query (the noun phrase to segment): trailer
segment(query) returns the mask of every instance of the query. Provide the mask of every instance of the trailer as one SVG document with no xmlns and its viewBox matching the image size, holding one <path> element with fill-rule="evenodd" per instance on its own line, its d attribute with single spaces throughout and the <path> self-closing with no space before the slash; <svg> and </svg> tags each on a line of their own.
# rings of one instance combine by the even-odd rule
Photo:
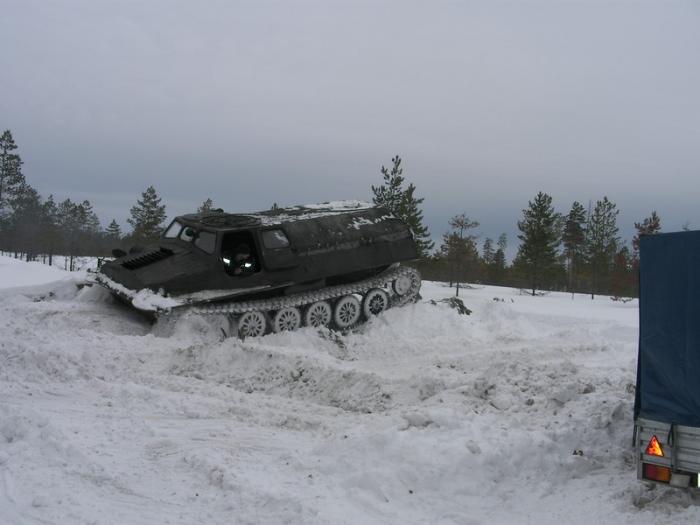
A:
<svg viewBox="0 0 700 525">
<path fill-rule="evenodd" d="M 682 488 L 700 488 L 700 230 L 643 236 L 640 240 L 640 253 L 639 348 L 634 415 L 634 442 L 636 455 L 637 475 L 639 479 Z"/>
</svg>

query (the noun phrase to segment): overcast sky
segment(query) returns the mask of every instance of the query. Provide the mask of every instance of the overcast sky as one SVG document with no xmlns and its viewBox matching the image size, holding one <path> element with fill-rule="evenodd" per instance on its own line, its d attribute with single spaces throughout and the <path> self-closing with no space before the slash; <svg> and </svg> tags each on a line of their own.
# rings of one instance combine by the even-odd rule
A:
<svg viewBox="0 0 700 525">
<path fill-rule="evenodd" d="M 490 0 L 449 2 L 371 1 L 117 1 L 0 0 L 0 129 L 12 129 L 29 182 L 45 196 L 91 200 L 105 225 L 114 217 L 125 226 L 129 209 L 147 186 L 153 184 L 166 203 L 169 216 L 192 211 L 207 197 L 231 212 L 330 200 L 371 198 L 370 185 L 381 183 L 380 167 L 398 153 L 403 157 L 405 178 L 416 185 L 432 235 L 438 239 L 450 217 L 461 212 L 481 222 L 481 240 L 508 232 L 512 255 L 520 212 L 540 189 L 552 195 L 557 209 L 565 214 L 575 199 L 586 205 L 606 195 L 620 208 L 619 224 L 624 237 L 632 236 L 633 224 L 657 209 L 666 231 L 700 223 L 700 1 Z"/>
</svg>

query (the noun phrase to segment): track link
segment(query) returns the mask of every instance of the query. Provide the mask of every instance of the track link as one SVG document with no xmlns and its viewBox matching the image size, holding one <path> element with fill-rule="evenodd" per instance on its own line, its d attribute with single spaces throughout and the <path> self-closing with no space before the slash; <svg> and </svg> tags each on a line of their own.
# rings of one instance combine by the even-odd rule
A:
<svg viewBox="0 0 700 525">
<path fill-rule="evenodd" d="M 376 290 L 382 290 L 388 298 L 387 308 L 405 305 L 418 299 L 421 282 L 420 274 L 413 268 L 397 266 L 389 268 L 377 276 L 353 283 L 329 287 L 314 291 L 267 299 L 239 302 L 230 302 L 174 308 L 173 313 L 185 311 L 206 315 L 224 315 L 230 320 L 232 332 L 242 338 L 263 335 L 271 329 L 276 330 L 271 325 L 276 313 L 282 313 L 286 309 L 298 309 L 300 314 L 309 306 L 322 302 L 326 303 L 332 311 L 331 320 L 327 324 L 342 330 L 354 327 L 371 315 L 359 305 L 365 301 L 355 303 L 365 315 L 357 314 L 356 321 L 348 326 L 337 326 L 336 308 L 342 309 L 343 302 L 347 306 L 348 297 L 366 296 L 370 291 L 376 296 Z M 293 329 L 298 328 L 302 323 L 298 323 Z"/>
<path fill-rule="evenodd" d="M 390 306 L 401 306 L 416 300 L 420 289 L 421 281 L 420 274 L 413 268 L 400 266 L 396 268 L 390 268 L 374 277 L 353 283 L 323 288 L 315 291 L 252 301 L 219 303 L 194 306 L 190 306 L 188 310 L 201 314 L 241 314 L 254 311 L 267 312 L 290 307 L 301 307 L 312 304 L 318 301 L 331 301 L 350 294 L 363 295 L 373 288 L 389 289 Z M 408 279 L 409 289 L 401 295 L 396 293 L 394 283 L 401 278 Z"/>
</svg>

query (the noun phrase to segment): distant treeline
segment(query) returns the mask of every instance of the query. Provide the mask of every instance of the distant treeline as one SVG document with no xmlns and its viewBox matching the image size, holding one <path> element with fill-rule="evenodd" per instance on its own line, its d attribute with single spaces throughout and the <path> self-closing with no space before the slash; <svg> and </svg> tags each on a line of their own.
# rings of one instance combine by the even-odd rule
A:
<svg viewBox="0 0 700 525">
<path fill-rule="evenodd" d="M 478 237 L 474 232 L 480 224 L 463 213 L 452 218 L 437 250 L 433 250 L 429 232 L 422 224 L 421 199 L 415 198 L 413 183 L 404 189 L 400 156 L 392 158 L 393 167 L 390 171 L 383 167 L 384 183 L 381 187 L 372 187 L 374 202 L 385 206 L 411 226 L 418 241 L 422 257 L 415 265 L 426 279 L 455 283 L 480 283 L 521 288 L 533 295 L 546 291 L 562 291 L 609 295 L 620 298 L 637 296 L 638 292 L 639 236 L 661 232 L 661 221 L 655 210 L 635 226 L 637 232 L 630 245 L 620 237 L 617 223 L 618 209 L 606 196 L 585 208 L 580 202 L 574 202 L 566 215 L 554 210 L 551 196 L 540 191 L 522 212 L 522 218 L 517 222 L 519 243 L 516 257 L 510 265 L 506 260 L 507 237 L 504 232 L 497 239 L 485 238 L 479 248 Z"/>
<path fill-rule="evenodd" d="M 550 196 L 540 191 L 527 205 L 518 224 L 518 253 L 510 265 L 506 259 L 507 238 L 505 233 L 497 239 L 486 238 L 478 245 L 478 236 L 474 233 L 480 224 L 463 213 L 450 220 L 439 247 L 435 250 L 428 228 L 424 225 L 421 206 L 424 199 L 415 196 L 415 187 L 412 183 L 405 187 L 401 159 L 398 155 L 392 159 L 391 170 L 381 166 L 382 184 L 371 187 L 375 204 L 384 206 L 407 223 L 413 231 L 421 256 L 415 264 L 426 279 L 457 283 L 481 283 L 522 288 L 533 294 L 544 291 L 563 291 L 628 297 L 637 296 L 638 250 L 639 235 L 658 233 L 661 229 L 660 219 L 655 211 L 635 225 L 637 232 L 630 245 L 619 236 L 617 206 L 606 197 L 586 207 L 575 201 L 566 215 L 555 211 Z M 89 201 L 73 202 L 69 198 L 57 203 L 51 194 L 45 200 L 27 181 L 22 171 L 22 161 L 11 133 L 8 129 L 0 137 L 0 250 L 31 261 L 40 256 L 50 264 L 54 255 L 66 256 L 71 262 L 78 256 L 109 256 L 112 249 L 144 244 L 157 240 L 165 224 L 165 207 L 153 186 L 147 188 L 131 209 L 128 222 L 132 230 L 124 234 L 115 219 L 104 228 Z M 197 210 L 205 211 L 213 208 L 212 200 L 207 198 Z"/>
</svg>

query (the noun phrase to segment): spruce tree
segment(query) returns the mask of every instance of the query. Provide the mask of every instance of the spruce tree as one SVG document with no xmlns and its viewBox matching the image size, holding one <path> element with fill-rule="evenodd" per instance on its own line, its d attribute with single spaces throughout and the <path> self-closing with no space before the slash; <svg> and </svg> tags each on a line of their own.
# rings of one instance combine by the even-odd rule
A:
<svg viewBox="0 0 700 525">
<path fill-rule="evenodd" d="M 585 224 L 586 226 L 586 212 L 583 206 L 575 200 L 570 211 L 566 217 L 562 239 L 564 248 L 564 254 L 567 263 L 568 277 L 568 290 L 573 294 L 575 287 L 576 276 L 583 258 L 586 235 Z"/>
<path fill-rule="evenodd" d="M 559 218 L 552 205 L 552 197 L 540 191 L 533 201 L 529 201 L 528 208 L 523 210 L 523 219 L 517 223 L 521 233 L 517 236 L 521 241 L 516 258 L 516 265 L 523 271 L 533 295 L 546 284 L 556 268 L 557 262 L 557 249 L 560 243 L 560 234 L 558 228 Z"/>
<path fill-rule="evenodd" d="M 384 207 L 407 224 L 412 232 L 421 257 L 427 257 L 435 244 L 430 240 L 430 234 L 427 227 L 423 225 L 423 213 L 420 207 L 425 198 L 418 198 L 414 195 L 416 187 L 411 182 L 406 189 L 403 188 L 404 178 L 402 174 L 401 159 L 398 155 L 392 158 L 392 167 L 390 171 L 382 165 L 381 170 L 385 184 L 376 187 L 372 185 L 371 188 L 374 195 L 373 204 Z"/>
<path fill-rule="evenodd" d="M 619 211 L 614 203 L 604 196 L 603 200 L 597 201 L 594 210 L 589 218 L 586 233 L 586 258 L 591 274 L 591 298 L 593 299 L 596 293 L 601 293 L 603 289 L 609 289 L 607 281 L 610 275 L 615 255 L 620 247 L 621 241 L 618 235 L 619 230 L 616 222 Z"/>
<path fill-rule="evenodd" d="M 165 210 L 165 205 L 161 205 L 161 199 L 157 194 L 154 186 L 149 186 L 142 194 L 141 199 L 137 201 L 137 204 L 130 209 L 131 217 L 127 220 L 133 229 L 132 237 L 135 244 L 145 244 L 156 241 L 159 237 L 166 217 Z"/>
</svg>

